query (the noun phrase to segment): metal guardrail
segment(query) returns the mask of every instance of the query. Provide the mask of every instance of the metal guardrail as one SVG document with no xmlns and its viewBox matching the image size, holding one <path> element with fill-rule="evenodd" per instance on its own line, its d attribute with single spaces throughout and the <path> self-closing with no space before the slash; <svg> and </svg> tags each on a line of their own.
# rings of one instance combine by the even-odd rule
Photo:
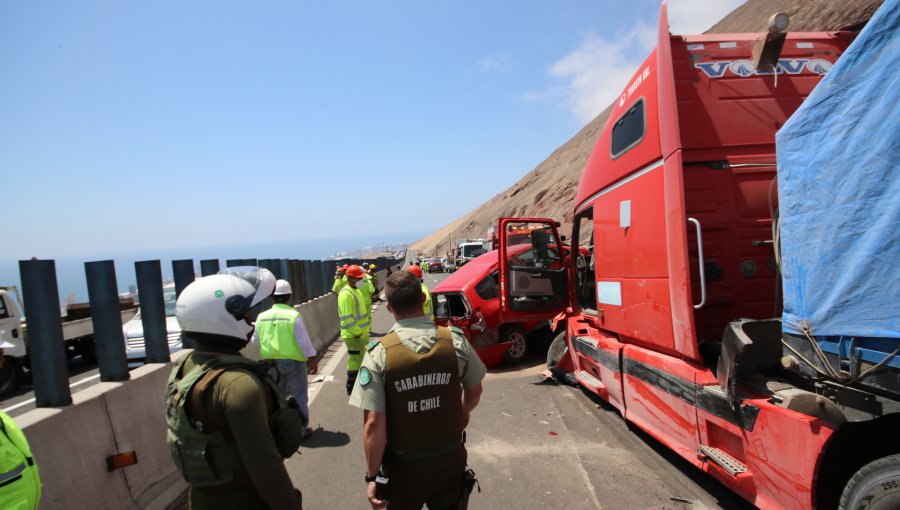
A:
<svg viewBox="0 0 900 510">
<path fill-rule="evenodd" d="M 28 319 L 28 349 L 37 407 L 64 406 L 72 403 L 61 319 L 55 262 L 51 260 L 28 260 L 19 262 L 24 312 Z M 101 381 L 120 381 L 129 379 L 118 297 L 114 261 L 85 262 L 95 344 Z M 331 292 L 335 266 L 362 262 L 354 259 L 319 260 L 279 259 L 227 259 L 225 266 L 256 265 L 269 269 L 277 278 L 289 280 L 294 291 L 292 305 L 302 304 Z M 165 363 L 170 361 L 165 323 L 165 306 L 162 293 L 162 266 L 160 260 L 135 261 L 135 271 L 138 284 L 147 363 Z M 217 259 L 200 260 L 197 266 L 192 259 L 172 260 L 177 296 L 197 275 L 204 276 L 218 272 L 220 265 Z M 379 269 L 398 264 L 399 260 L 380 257 L 373 261 Z"/>
</svg>

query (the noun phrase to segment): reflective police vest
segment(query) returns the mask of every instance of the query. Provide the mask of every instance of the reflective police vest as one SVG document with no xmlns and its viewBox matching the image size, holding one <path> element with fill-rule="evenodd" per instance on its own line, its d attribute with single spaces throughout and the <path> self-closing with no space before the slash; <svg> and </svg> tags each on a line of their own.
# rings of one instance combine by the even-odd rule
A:
<svg viewBox="0 0 900 510">
<path fill-rule="evenodd" d="M 7 509 L 37 509 L 41 494 L 41 484 L 37 467 L 24 434 L 12 419 L 4 412 L 0 410 L 0 508 Z"/>
<path fill-rule="evenodd" d="M 166 389 L 167 415 L 167 445 L 176 467 L 187 482 L 197 487 L 207 487 L 223 485 L 233 481 L 236 474 L 246 470 L 236 444 L 227 438 L 220 425 L 212 423 L 203 407 L 203 394 L 226 369 L 243 368 L 257 375 L 269 390 L 268 408 L 273 409 L 268 418 L 269 428 L 281 457 L 287 458 L 297 451 L 302 440 L 301 416 L 298 409 L 286 403 L 277 385 L 260 364 L 241 356 L 219 355 L 202 365 L 195 365 L 187 374 L 183 373 L 184 364 L 192 355 L 186 355 L 178 360 L 168 380 Z M 190 407 L 192 411 L 190 417 L 185 407 Z M 215 466 L 210 465 L 209 459 L 214 459 Z"/>
<path fill-rule="evenodd" d="M 388 459 L 411 460 L 429 458 L 448 453 L 461 446 L 462 422 L 463 418 L 461 398 L 462 394 L 458 363 L 451 332 L 448 328 L 438 327 L 437 340 L 429 352 L 418 354 L 407 348 L 396 333 L 388 334 L 380 340 L 385 350 L 385 365 L 383 375 L 386 399 L 387 437 Z"/>
<path fill-rule="evenodd" d="M 307 358 L 303 353 L 295 336 L 295 325 L 301 314 L 290 305 L 275 303 L 272 308 L 260 314 L 256 321 L 256 330 L 259 343 L 261 357 L 265 359 L 288 359 L 306 362 Z"/>
</svg>

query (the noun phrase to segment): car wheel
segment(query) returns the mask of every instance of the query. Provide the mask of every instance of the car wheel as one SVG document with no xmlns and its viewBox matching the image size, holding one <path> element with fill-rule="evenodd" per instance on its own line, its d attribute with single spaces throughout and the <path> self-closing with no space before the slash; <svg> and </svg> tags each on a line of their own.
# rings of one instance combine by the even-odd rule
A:
<svg viewBox="0 0 900 510">
<path fill-rule="evenodd" d="M 22 374 L 17 360 L 10 356 L 4 356 L 4 362 L 2 368 L 0 368 L 0 396 L 6 395 L 18 387 L 20 378 Z"/>
<path fill-rule="evenodd" d="M 89 339 L 83 339 L 77 342 L 74 348 L 75 354 L 81 356 L 83 362 L 87 364 L 97 364 L 97 358 L 95 342 L 92 338 Z"/>
<path fill-rule="evenodd" d="M 500 340 L 501 343 L 512 342 L 511 348 L 504 354 L 505 359 L 511 363 L 519 363 L 524 359 L 528 352 L 528 344 L 526 336 L 523 329 L 517 325 L 504 328 Z"/>
<path fill-rule="evenodd" d="M 900 455 L 892 455 L 874 461 L 864 466 L 856 472 L 847 484 L 841 496 L 839 510 L 887 510 L 900 508 Z"/>
</svg>

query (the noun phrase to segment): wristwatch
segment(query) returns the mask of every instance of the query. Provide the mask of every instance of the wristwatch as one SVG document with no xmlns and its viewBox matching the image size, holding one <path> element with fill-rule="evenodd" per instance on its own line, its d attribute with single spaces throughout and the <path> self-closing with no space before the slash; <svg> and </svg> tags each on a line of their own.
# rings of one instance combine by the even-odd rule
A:
<svg viewBox="0 0 900 510">
<path fill-rule="evenodd" d="M 368 483 L 375 482 L 377 477 L 379 476 L 379 473 L 374 474 L 376 475 L 370 476 L 369 476 L 366 474 L 364 478 L 365 478 L 366 483 Z"/>
</svg>

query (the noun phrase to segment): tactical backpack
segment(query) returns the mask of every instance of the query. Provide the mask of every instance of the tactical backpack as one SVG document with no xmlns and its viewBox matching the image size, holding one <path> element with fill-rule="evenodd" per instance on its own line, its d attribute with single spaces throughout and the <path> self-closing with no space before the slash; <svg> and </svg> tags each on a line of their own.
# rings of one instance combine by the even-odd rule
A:
<svg viewBox="0 0 900 510">
<path fill-rule="evenodd" d="M 223 485 L 233 481 L 236 473 L 246 471 L 236 444 L 225 433 L 221 424 L 213 423 L 203 408 L 203 394 L 223 372 L 235 368 L 243 368 L 257 375 L 269 390 L 267 398 L 274 408 L 268 418 L 268 425 L 282 458 L 288 458 L 296 452 L 302 440 L 301 416 L 298 408 L 285 402 L 280 390 L 264 368 L 257 363 L 241 356 L 219 355 L 204 364 L 196 366 L 184 375 L 183 367 L 189 355 L 178 360 L 169 378 L 166 391 L 167 411 L 167 444 L 177 469 L 190 484 L 199 487 Z M 210 465 L 213 458 L 216 470 Z"/>
</svg>

